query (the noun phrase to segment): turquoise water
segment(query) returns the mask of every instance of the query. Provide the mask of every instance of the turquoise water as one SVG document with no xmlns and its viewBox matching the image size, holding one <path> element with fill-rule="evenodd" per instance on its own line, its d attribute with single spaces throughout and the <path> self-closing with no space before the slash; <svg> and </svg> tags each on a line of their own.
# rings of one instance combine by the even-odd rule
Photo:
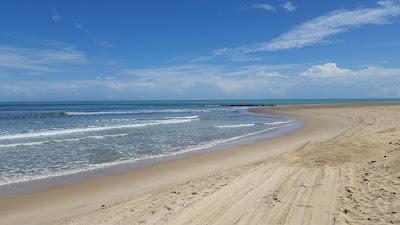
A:
<svg viewBox="0 0 400 225">
<path fill-rule="evenodd" d="M 254 114 L 247 111 L 248 107 L 232 107 L 222 102 L 210 101 L 149 101 L 145 102 L 129 101 L 116 101 L 112 102 L 44 102 L 22 103 L 0 103 L 0 185 L 4 185 L 64 175 L 105 168 L 122 164 L 138 162 L 144 160 L 159 158 L 218 147 L 225 144 L 238 142 L 256 136 L 269 135 L 294 129 L 299 124 L 287 118 Z"/>
<path fill-rule="evenodd" d="M 143 160 L 152 159 L 215 148 L 229 144 L 238 144 L 250 138 L 263 138 L 289 132 L 301 126 L 301 122 L 289 118 L 254 114 L 247 111 L 250 105 L 305 104 L 368 102 L 377 101 L 400 101 L 397 99 L 332 99 L 328 100 L 213 100 L 183 101 L 114 101 L 72 102 L 18 102 L 0 103 L 0 185 L 4 185 L 82 172 L 90 170 L 103 169 L 108 167 L 126 163 L 134 163 Z"/>
<path fill-rule="evenodd" d="M 374 98 L 350 98 L 348 99 L 274 99 L 270 100 L 266 99 L 242 100 L 162 100 L 140 101 L 71 101 L 59 101 L 61 102 L 54 101 L 48 102 L 44 101 L 40 102 L 0 102 L 0 107 L 27 106 L 50 106 L 59 107 L 68 106 L 79 107 L 79 105 L 102 105 L 106 107 L 109 105 L 116 105 L 122 107 L 132 105 L 178 105 L 217 105 L 240 104 L 265 104 L 280 105 L 303 104 L 323 104 L 346 103 L 357 103 L 380 102 L 400 102 L 400 98 L 382 98 L 378 99 Z"/>
</svg>

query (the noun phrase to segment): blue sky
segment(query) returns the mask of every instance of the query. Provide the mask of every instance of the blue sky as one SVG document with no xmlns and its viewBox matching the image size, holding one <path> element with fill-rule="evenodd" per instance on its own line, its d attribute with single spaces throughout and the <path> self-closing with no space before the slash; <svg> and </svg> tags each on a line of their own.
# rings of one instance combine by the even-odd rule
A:
<svg viewBox="0 0 400 225">
<path fill-rule="evenodd" d="M 211 99 L 274 98 L 309 98 L 400 97 L 400 4 L 399 0 L 373 1 L 174 1 L 10 1 L 4 0 L 0 4 L 0 101 L 63 100 L 115 100 L 138 99 Z"/>
</svg>

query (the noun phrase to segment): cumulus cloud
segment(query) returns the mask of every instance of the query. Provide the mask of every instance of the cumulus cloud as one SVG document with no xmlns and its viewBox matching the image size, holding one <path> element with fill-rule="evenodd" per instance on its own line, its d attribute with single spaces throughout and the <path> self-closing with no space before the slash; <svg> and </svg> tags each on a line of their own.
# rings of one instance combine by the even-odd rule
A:
<svg viewBox="0 0 400 225">
<path fill-rule="evenodd" d="M 313 77 L 329 77 L 342 76 L 351 75 L 352 71 L 348 69 L 339 68 L 336 64 L 337 63 L 326 63 L 319 65 L 315 65 L 300 74 L 300 76 Z"/>
</svg>

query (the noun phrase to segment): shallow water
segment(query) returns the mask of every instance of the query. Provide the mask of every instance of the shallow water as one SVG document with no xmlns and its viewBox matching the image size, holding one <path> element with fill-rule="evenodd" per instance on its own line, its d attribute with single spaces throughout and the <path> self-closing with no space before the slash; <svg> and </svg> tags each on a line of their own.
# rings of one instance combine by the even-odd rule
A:
<svg viewBox="0 0 400 225">
<path fill-rule="evenodd" d="M 133 163 L 141 160 L 157 158 L 214 148 L 223 145 L 239 143 L 246 139 L 267 136 L 287 132 L 300 126 L 297 121 L 282 117 L 253 114 L 247 111 L 248 107 L 237 107 L 221 106 L 232 103 L 213 101 L 190 101 L 156 102 L 59 102 L 25 103 L 0 103 L 0 185 L 10 184 L 23 181 L 29 181 L 113 166 L 129 162 Z"/>
</svg>

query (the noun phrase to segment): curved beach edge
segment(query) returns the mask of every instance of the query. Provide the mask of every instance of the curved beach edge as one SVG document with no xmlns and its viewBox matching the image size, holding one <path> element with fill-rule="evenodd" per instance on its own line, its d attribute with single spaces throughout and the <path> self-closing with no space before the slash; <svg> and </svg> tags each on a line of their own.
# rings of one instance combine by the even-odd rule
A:
<svg viewBox="0 0 400 225">
<path fill-rule="evenodd" d="M 289 134 L 298 130 L 303 126 L 303 122 L 295 120 L 286 116 L 273 115 L 262 112 L 257 112 L 256 109 L 265 107 L 268 105 L 239 105 L 246 106 L 248 112 L 264 115 L 278 119 L 285 120 L 281 122 L 270 122 L 271 127 L 264 129 L 229 138 L 215 140 L 215 143 L 207 143 L 187 148 L 167 154 L 155 155 L 140 159 L 136 159 L 107 163 L 91 168 L 44 176 L 27 180 L 23 180 L 7 183 L 0 183 L 0 199 L 39 191 L 46 189 L 69 185 L 100 178 L 106 176 L 112 176 L 131 171 L 135 169 L 152 166 L 159 164 L 200 154 L 204 154 L 215 151 L 224 151 L 247 144 L 251 144 L 275 138 Z M 237 105 L 227 105 L 230 106 L 239 106 Z M 222 128 L 226 126 L 221 126 Z"/>
<path fill-rule="evenodd" d="M 293 133 L 265 141 L 235 147 L 225 151 L 218 151 L 197 155 L 123 173 L 56 188 L 51 188 L 37 192 L 15 197 L 0 199 L 0 224 L 127 224 L 231 224 L 238 221 L 245 224 L 296 224 L 296 220 L 309 224 L 328 224 L 336 221 L 343 222 L 367 221 L 399 223 L 400 198 L 393 196 L 400 192 L 400 182 L 396 176 L 400 177 L 400 151 L 396 150 L 400 145 L 396 138 L 400 133 L 399 103 L 371 103 L 359 104 L 275 106 L 253 109 L 252 112 L 283 115 L 305 122 L 304 127 Z M 373 196 L 379 198 L 379 202 L 371 200 Z M 375 203 L 374 211 L 370 206 Z"/>
</svg>

